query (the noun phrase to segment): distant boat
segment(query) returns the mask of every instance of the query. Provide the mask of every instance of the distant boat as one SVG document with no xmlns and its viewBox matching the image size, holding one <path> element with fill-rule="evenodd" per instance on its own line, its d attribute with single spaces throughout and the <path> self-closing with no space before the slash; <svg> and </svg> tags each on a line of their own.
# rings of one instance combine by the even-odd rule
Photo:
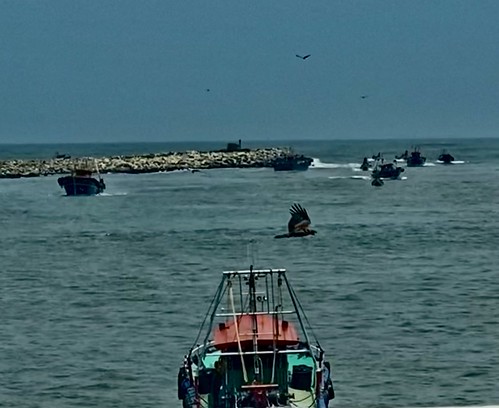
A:
<svg viewBox="0 0 499 408">
<path fill-rule="evenodd" d="M 394 159 L 406 161 L 408 159 L 409 155 L 408 150 L 404 150 L 406 151 L 400 155 L 394 157 L 396 158 Z"/>
<path fill-rule="evenodd" d="M 70 155 L 66 154 L 61 154 L 58 152 L 56 152 L 54 156 L 55 159 L 70 159 L 71 157 Z"/>
<path fill-rule="evenodd" d="M 251 266 L 249 270 L 223 272 L 222 280 L 209 307 L 193 346 L 185 356 L 178 372 L 178 397 L 184 408 L 257 408 L 272 407 L 295 408 L 324 408 L 334 396 L 329 363 L 325 358 L 325 354 L 317 340 L 313 341 L 311 328 L 293 289 L 290 285 L 284 269 L 269 269 L 255 270 Z"/>
<path fill-rule="evenodd" d="M 376 164 L 372 172 L 372 177 L 375 179 L 399 179 L 402 172 L 404 172 L 404 168 L 397 166 L 390 162 L 388 163 Z"/>
<path fill-rule="evenodd" d="M 378 177 L 373 177 L 372 182 L 371 180 L 371 185 L 377 187 L 379 187 L 384 185 L 382 178 Z"/>
<path fill-rule="evenodd" d="M 242 148 L 242 142 L 240 138 L 237 143 L 232 143 L 234 142 L 227 143 L 227 147 L 225 149 L 215 150 L 214 152 L 230 153 L 231 152 L 248 152 L 252 149 L 246 148 Z"/>
<path fill-rule="evenodd" d="M 367 157 L 364 157 L 363 161 L 360 167 L 361 170 L 364 171 L 368 171 L 370 168 L 371 167 Z"/>
<path fill-rule="evenodd" d="M 442 163 L 445 164 L 452 164 L 452 163 L 455 159 L 452 155 L 448 153 L 444 150 L 439 156 L 437 161 Z"/>
<path fill-rule="evenodd" d="M 93 177 L 93 171 L 87 167 L 74 169 L 71 175 L 58 178 L 58 183 L 61 188 L 64 188 L 68 196 L 77 196 L 82 195 L 86 196 L 95 195 L 103 192 L 106 187 L 104 181 L 101 177 L 96 166 L 98 179 Z"/>
<path fill-rule="evenodd" d="M 272 165 L 275 171 L 307 171 L 314 159 L 306 157 L 302 155 L 288 155 L 286 156 L 277 158 L 273 161 Z"/>
<path fill-rule="evenodd" d="M 407 166 L 410 167 L 419 167 L 424 165 L 426 161 L 426 157 L 423 157 L 418 147 L 415 150 L 410 153 L 406 160 L 407 162 Z"/>
</svg>

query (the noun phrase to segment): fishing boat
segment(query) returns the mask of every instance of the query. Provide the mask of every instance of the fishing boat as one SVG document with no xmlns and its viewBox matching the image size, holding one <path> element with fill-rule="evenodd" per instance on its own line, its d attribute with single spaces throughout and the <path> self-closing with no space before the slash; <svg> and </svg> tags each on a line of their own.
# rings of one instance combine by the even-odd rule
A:
<svg viewBox="0 0 499 408">
<path fill-rule="evenodd" d="M 106 187 L 104 181 L 100 175 L 97 164 L 96 162 L 95 165 L 96 173 L 98 178 L 93 177 L 93 172 L 88 164 L 73 169 L 71 175 L 58 178 L 58 183 L 61 188 L 64 188 L 68 196 L 91 195 L 95 195 L 103 192 Z"/>
<path fill-rule="evenodd" d="M 371 167 L 371 166 L 367 158 L 368 157 L 364 157 L 362 164 L 360 165 L 360 169 L 363 171 L 368 171 Z"/>
<path fill-rule="evenodd" d="M 376 164 L 372 172 L 373 179 L 399 179 L 401 174 L 405 169 L 390 162 L 386 163 L 382 162 Z"/>
<path fill-rule="evenodd" d="M 409 167 L 419 167 L 424 165 L 426 161 L 426 157 L 423 157 L 419 149 L 420 148 L 415 148 L 406 159 L 407 165 Z"/>
<path fill-rule="evenodd" d="M 395 159 L 398 161 L 407 161 L 407 160 L 409 156 L 408 150 L 405 150 L 405 152 L 397 156 L 396 154 Z"/>
<path fill-rule="evenodd" d="M 222 273 L 222 278 L 193 346 L 185 356 L 178 373 L 178 397 L 184 408 L 261 408 L 275 406 L 292 408 L 318 408 L 327 407 L 329 402 L 334 396 L 329 364 L 325 359 L 325 354 L 317 339 L 312 340 L 308 332 L 310 327 L 295 292 L 288 281 L 285 269 L 269 269 L 255 270 L 251 266 L 249 270 L 227 271 Z"/>
<path fill-rule="evenodd" d="M 272 165 L 275 171 L 303 171 L 307 170 L 313 161 L 313 159 L 302 155 L 285 155 L 287 156 L 277 158 L 273 161 Z"/>
<path fill-rule="evenodd" d="M 71 157 L 70 155 L 63 153 L 62 154 L 56 151 L 55 156 L 54 154 L 54 159 L 70 159 Z"/>
<path fill-rule="evenodd" d="M 452 155 L 445 150 L 443 150 L 441 154 L 439 156 L 437 160 L 438 163 L 447 164 L 452 164 L 452 163 L 455 159 Z"/>
<path fill-rule="evenodd" d="M 382 178 L 378 177 L 373 177 L 371 183 L 371 185 L 376 187 L 380 187 L 384 185 Z"/>
</svg>

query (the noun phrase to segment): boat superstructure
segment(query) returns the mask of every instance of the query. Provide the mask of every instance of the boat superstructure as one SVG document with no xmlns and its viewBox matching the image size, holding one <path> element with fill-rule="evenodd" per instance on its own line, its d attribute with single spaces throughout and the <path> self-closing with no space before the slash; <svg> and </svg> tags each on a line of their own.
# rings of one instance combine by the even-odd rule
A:
<svg viewBox="0 0 499 408">
<path fill-rule="evenodd" d="M 312 342 L 308 332 L 310 328 L 299 301 L 287 278 L 286 269 L 254 269 L 230 271 L 223 272 L 221 281 L 193 346 L 185 357 L 178 374 L 178 397 L 183 403 L 183 408 L 259 408 L 275 406 L 304 408 L 325 407 L 328 400 L 334 398 L 329 363 L 325 362 L 323 350 L 316 339 Z"/>
</svg>

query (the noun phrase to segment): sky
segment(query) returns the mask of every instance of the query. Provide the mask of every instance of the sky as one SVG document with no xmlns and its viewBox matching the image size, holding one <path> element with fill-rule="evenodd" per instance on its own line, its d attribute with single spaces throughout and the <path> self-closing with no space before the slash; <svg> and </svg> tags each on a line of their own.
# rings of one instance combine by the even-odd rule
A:
<svg viewBox="0 0 499 408">
<path fill-rule="evenodd" d="M 498 137 L 499 130 L 499 1 L 494 0 L 178 0 L 0 0 L 0 143 L 60 143 L 168 141 L 332 139 L 436 138 Z M 295 55 L 311 55 L 304 60 Z"/>
</svg>

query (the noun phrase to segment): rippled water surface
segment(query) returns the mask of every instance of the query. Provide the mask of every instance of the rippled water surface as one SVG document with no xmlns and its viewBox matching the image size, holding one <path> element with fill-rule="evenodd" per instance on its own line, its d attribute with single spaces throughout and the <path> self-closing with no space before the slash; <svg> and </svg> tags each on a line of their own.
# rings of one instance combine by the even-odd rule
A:
<svg viewBox="0 0 499 408">
<path fill-rule="evenodd" d="M 319 339 L 332 361 L 338 407 L 478 405 L 499 404 L 499 283 L 497 267 L 499 240 L 499 140 L 420 141 L 421 151 L 429 158 L 427 167 L 406 169 L 403 181 L 387 181 L 382 188 L 372 188 L 366 174 L 356 169 L 363 157 L 382 151 L 388 159 L 411 147 L 399 141 L 346 142 L 295 142 L 296 151 L 316 157 L 315 167 L 306 172 L 275 172 L 270 169 L 234 169 L 138 175 L 105 175 L 107 193 L 94 197 L 64 197 L 55 177 L 0 181 L 0 234 L 1 256 L 0 287 L 0 407 L 181 407 L 176 397 L 176 372 L 184 354 L 191 345 L 224 269 L 246 268 L 253 260 L 258 267 L 285 267 Z M 307 208 L 318 235 L 309 238 L 274 240 L 273 235 L 285 232 L 290 204 L 297 201 Z M 71 154 L 125 154 L 177 149 L 169 146 L 71 146 Z M 42 157 L 55 147 L 9 146 L 4 156 Z M 449 166 L 434 164 L 443 147 L 465 163 Z M 249 241 L 254 241 L 252 254 L 248 254 Z"/>
</svg>

